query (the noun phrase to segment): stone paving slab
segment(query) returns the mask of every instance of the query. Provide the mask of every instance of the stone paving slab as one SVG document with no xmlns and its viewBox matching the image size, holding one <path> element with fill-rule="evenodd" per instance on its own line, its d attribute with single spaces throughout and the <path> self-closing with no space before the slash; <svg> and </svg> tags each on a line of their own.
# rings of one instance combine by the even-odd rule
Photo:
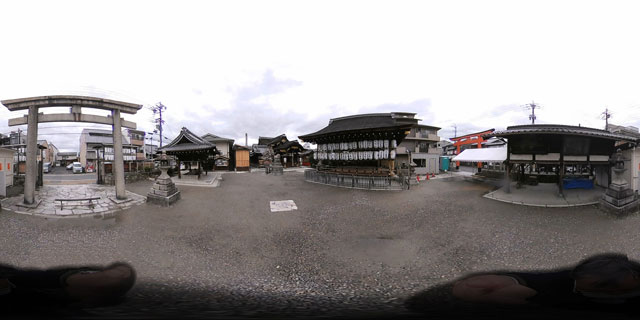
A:
<svg viewBox="0 0 640 320">
<path fill-rule="evenodd" d="M 279 201 L 270 201 L 270 208 L 271 212 L 275 212 L 288 211 L 296 210 L 298 209 L 294 201 L 292 200 L 283 200 Z"/>
<path fill-rule="evenodd" d="M 572 189 L 564 190 L 564 197 L 558 195 L 558 188 L 556 184 L 552 183 L 540 183 L 535 186 L 529 186 L 527 185 L 517 190 L 515 183 L 511 184 L 511 193 L 506 193 L 503 188 L 497 190 L 487 194 L 483 197 L 495 200 L 510 203 L 529 206 L 546 207 L 567 207 L 591 205 L 598 204 L 600 199 L 605 192 L 604 188 L 596 186 L 592 189 Z"/>
<path fill-rule="evenodd" d="M 3 199 L 2 202 L 2 209 L 17 213 L 52 218 L 75 217 L 86 217 L 103 218 L 111 216 L 120 211 L 145 203 L 146 197 L 127 191 L 126 192 L 129 200 L 125 202 L 114 202 L 115 196 L 115 188 L 112 186 L 90 185 L 65 185 L 51 186 L 45 185 L 36 191 L 36 198 L 41 200 L 40 205 L 34 208 L 27 208 L 19 206 L 24 199 L 24 195 Z M 94 206 L 89 206 L 89 201 L 66 202 L 61 206 L 60 201 L 54 201 L 58 198 L 68 199 L 73 198 L 89 198 L 92 197 L 98 197 L 101 199 L 92 201 Z"/>
<path fill-rule="evenodd" d="M 222 172 L 209 172 L 209 175 L 201 175 L 200 179 L 197 179 L 197 176 L 187 175 L 183 175 L 181 179 L 176 176 L 171 178 L 175 185 L 179 186 L 182 185 L 190 186 L 211 187 L 216 187 L 220 186 L 220 182 L 222 179 Z"/>
<path fill-rule="evenodd" d="M 83 179 L 81 180 L 46 180 L 44 181 L 44 185 L 70 185 L 89 184 L 94 184 L 96 183 L 96 179 Z"/>
</svg>

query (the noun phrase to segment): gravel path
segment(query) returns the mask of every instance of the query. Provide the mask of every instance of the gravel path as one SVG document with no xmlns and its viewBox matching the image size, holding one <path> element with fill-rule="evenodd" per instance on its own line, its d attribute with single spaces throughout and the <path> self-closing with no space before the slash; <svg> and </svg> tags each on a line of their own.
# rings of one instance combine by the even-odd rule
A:
<svg viewBox="0 0 640 320">
<path fill-rule="evenodd" d="M 129 210 L 110 220 L 85 219 L 49 220 L 2 211 L 0 215 L 0 262 L 17 266 L 42 268 L 62 265 L 103 264 L 119 261 L 130 262 L 138 271 L 138 282 L 125 301 L 113 307 L 83 310 L 82 317 L 109 318 L 117 316 L 142 317 L 255 317 L 332 317 L 342 315 L 366 318 L 373 316 L 422 316 L 405 307 L 406 300 L 422 291 L 439 287 L 471 272 L 502 270 L 542 270 L 570 266 L 592 254 L 612 251 L 625 253 L 639 261 L 640 215 L 617 219 L 603 214 L 594 207 L 545 209 L 512 205 L 482 198 L 492 187 L 472 182 L 433 180 L 407 191 L 390 192 L 354 190 L 304 183 L 302 173 L 288 172 L 281 176 L 267 176 L 262 173 L 225 174 L 220 188 L 180 187 L 183 199 L 169 209 L 146 204 Z M 269 200 L 294 200 L 299 210 L 270 213 Z M 144 195 L 151 186 L 151 181 L 127 185 L 127 190 Z"/>
</svg>

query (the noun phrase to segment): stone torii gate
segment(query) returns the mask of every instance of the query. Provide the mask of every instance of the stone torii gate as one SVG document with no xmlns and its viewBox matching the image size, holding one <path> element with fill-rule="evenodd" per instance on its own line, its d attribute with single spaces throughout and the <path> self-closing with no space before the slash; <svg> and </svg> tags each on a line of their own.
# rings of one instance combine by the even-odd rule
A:
<svg viewBox="0 0 640 320">
<path fill-rule="evenodd" d="M 115 179 L 116 199 L 121 200 L 126 199 L 122 139 L 122 127 L 136 129 L 136 123 L 123 120 L 120 113 L 134 114 L 141 109 L 141 105 L 93 97 L 83 96 L 59 95 L 57 96 L 45 96 L 5 100 L 0 101 L 9 111 L 28 110 L 28 115 L 18 118 L 9 119 L 8 125 L 13 126 L 27 124 L 27 139 L 26 172 L 24 188 L 24 204 L 28 206 L 37 206 L 35 199 L 35 192 L 37 173 L 37 139 L 38 123 L 53 122 L 85 122 L 112 125 L 114 151 L 113 172 Z M 39 108 L 47 107 L 70 107 L 70 113 L 44 114 L 38 112 Z M 112 111 L 108 117 L 81 113 L 82 107 L 106 110 Z"/>
</svg>

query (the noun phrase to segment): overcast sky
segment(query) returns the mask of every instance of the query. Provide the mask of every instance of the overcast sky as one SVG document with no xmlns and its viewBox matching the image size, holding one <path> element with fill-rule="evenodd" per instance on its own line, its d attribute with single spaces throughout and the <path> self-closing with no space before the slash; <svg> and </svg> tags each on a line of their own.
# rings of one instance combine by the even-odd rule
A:
<svg viewBox="0 0 640 320">
<path fill-rule="evenodd" d="M 530 122 L 522 106 L 533 101 L 541 105 L 537 122 L 577 125 L 604 128 L 600 115 L 606 108 L 613 110 L 612 123 L 640 127 L 640 5 L 632 1 L 538 1 L 219 1 L 45 1 L 41 2 L 7 1 L 0 4 L 0 99 L 59 94 L 91 95 L 151 106 L 161 101 L 167 107 L 165 136 L 173 139 L 183 125 L 198 134 L 212 133 L 244 143 L 245 131 L 249 136 L 249 144 L 257 142 L 257 136 L 275 136 L 285 132 L 290 139 L 326 127 L 330 118 L 360 113 L 401 111 L 416 112 L 423 123 L 440 127 L 439 135 L 444 138 L 453 137 L 455 123 L 458 135 Z M 39 139 L 47 139 L 66 151 L 77 150 L 81 127 L 101 127 L 84 123 L 40 124 Z M 145 109 L 125 119 L 135 121 L 141 130 L 152 131 L 151 112 Z M 7 119 L 22 115 L 0 107 L 0 134 L 18 129 L 7 125 Z"/>
</svg>

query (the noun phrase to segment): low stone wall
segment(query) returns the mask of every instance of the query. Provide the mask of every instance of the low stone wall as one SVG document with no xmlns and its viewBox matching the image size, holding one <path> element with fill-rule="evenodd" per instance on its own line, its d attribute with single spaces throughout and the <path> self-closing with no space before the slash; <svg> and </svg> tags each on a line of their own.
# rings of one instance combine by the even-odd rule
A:
<svg viewBox="0 0 640 320">
<path fill-rule="evenodd" d="M 131 183 L 139 181 L 146 180 L 149 178 L 149 173 L 145 172 L 125 172 L 125 183 Z M 109 173 L 104 175 L 104 183 L 107 185 L 115 185 L 115 179 L 113 175 L 114 174 Z"/>
<path fill-rule="evenodd" d="M 495 179 L 504 179 L 506 174 L 505 171 L 494 170 L 488 169 L 482 169 L 480 172 L 476 173 L 479 176 Z"/>
<path fill-rule="evenodd" d="M 24 193 L 24 185 L 20 185 L 18 186 L 14 185 L 6 188 L 6 196 L 7 198 L 17 196 Z"/>
<path fill-rule="evenodd" d="M 25 179 L 25 175 L 18 175 L 14 174 L 13 179 L 13 186 L 19 186 L 23 187 L 24 185 Z"/>
</svg>

